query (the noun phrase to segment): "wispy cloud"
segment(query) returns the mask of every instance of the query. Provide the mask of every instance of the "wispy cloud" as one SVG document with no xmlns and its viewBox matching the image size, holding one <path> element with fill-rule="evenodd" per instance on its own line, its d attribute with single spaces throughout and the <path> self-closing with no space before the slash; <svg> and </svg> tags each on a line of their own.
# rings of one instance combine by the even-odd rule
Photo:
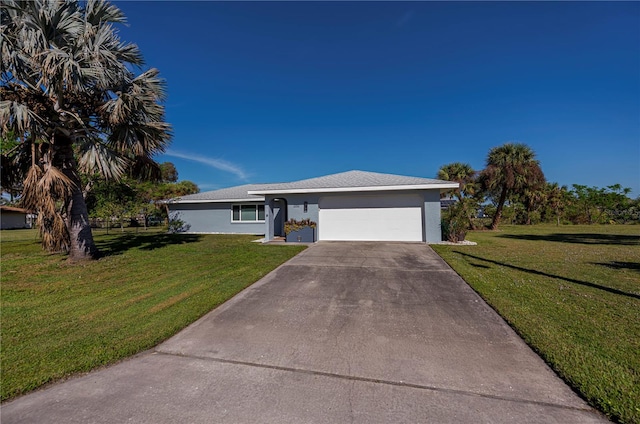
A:
<svg viewBox="0 0 640 424">
<path fill-rule="evenodd" d="M 247 180 L 248 176 L 242 168 L 232 163 L 221 159 L 209 158 L 199 155 L 168 150 L 164 154 L 168 156 L 179 158 L 204 164 L 221 171 L 232 173 L 242 180 Z"/>
</svg>

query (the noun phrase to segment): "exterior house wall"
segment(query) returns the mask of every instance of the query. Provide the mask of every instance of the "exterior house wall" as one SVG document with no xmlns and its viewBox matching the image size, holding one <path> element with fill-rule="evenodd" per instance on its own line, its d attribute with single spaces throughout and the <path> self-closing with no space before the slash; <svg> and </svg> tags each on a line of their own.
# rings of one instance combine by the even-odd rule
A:
<svg viewBox="0 0 640 424">
<path fill-rule="evenodd" d="M 265 199 L 267 213 L 266 220 L 266 239 L 271 240 L 274 236 L 274 230 L 276 223 L 273 218 L 276 205 L 274 199 L 284 198 L 287 202 L 287 218 L 297 220 L 310 219 L 317 223 L 316 236 L 317 238 L 322 223 L 319 219 L 319 200 L 323 195 L 340 196 L 347 198 L 357 195 L 365 195 L 370 193 L 347 192 L 343 193 L 337 193 L 332 193 L 290 194 L 276 195 L 267 195 Z M 441 235 L 441 223 L 440 192 L 437 188 L 433 190 L 416 190 L 377 192 L 374 195 L 383 195 L 390 196 L 402 194 L 416 194 L 420 196 L 424 199 L 422 216 L 423 222 L 423 242 L 439 242 L 442 240 Z M 307 201 L 307 213 L 304 212 L 304 202 Z"/>
<path fill-rule="evenodd" d="M 369 192 L 291 193 L 265 196 L 265 221 L 247 222 L 232 222 L 232 204 L 264 204 L 260 201 L 252 202 L 226 202 L 180 203 L 169 204 L 171 218 L 178 218 L 191 227 L 186 231 L 193 233 L 265 234 L 266 240 L 273 240 L 275 234 L 279 234 L 283 228 L 285 220 L 290 219 L 298 220 L 309 219 L 317 223 L 316 238 L 319 236 L 322 223 L 319 218 L 319 203 L 322 196 L 345 197 L 345 204 L 349 203 L 348 199 L 360 196 L 388 196 L 389 201 L 393 202 L 393 196 L 419 195 L 422 212 L 422 241 L 428 243 L 441 241 L 441 220 L 440 193 L 439 189 L 428 189 L 426 190 L 406 190 Z M 307 212 L 303 209 L 307 202 Z"/>
<path fill-rule="evenodd" d="M 27 227 L 26 222 L 26 215 L 25 213 L 9 211 L 3 211 L 0 215 L 0 229 L 19 229 Z"/>
<path fill-rule="evenodd" d="M 425 190 L 424 193 L 423 223 L 424 235 L 424 241 L 428 243 L 442 242 L 441 225 L 440 190 Z"/>
<path fill-rule="evenodd" d="M 232 222 L 232 204 L 261 204 L 264 202 L 239 202 L 237 203 L 191 203 L 169 204 L 170 218 L 183 220 L 189 226 L 188 233 L 217 233 L 240 234 L 251 234 L 256 235 L 265 233 L 265 221 L 247 222 Z"/>
<path fill-rule="evenodd" d="M 292 219 L 297 220 L 310 219 L 314 222 L 318 223 L 318 202 L 319 196 L 315 194 L 288 194 L 284 195 L 265 195 L 266 212 L 265 221 L 266 226 L 265 233 L 266 240 L 272 240 L 277 231 L 276 226 L 280 225 L 284 225 L 284 218 L 279 210 L 280 203 L 276 199 L 285 199 L 287 207 L 286 220 Z M 307 202 L 307 212 L 304 212 L 304 203 Z M 316 238 L 317 236 L 317 228 L 316 230 Z"/>
<path fill-rule="evenodd" d="M 318 223 L 319 215 L 319 210 L 318 206 L 319 196 L 316 194 L 288 194 L 286 196 L 288 213 L 288 219 L 302 220 L 309 219 L 314 222 Z M 304 202 L 307 202 L 307 212 L 304 212 Z"/>
</svg>

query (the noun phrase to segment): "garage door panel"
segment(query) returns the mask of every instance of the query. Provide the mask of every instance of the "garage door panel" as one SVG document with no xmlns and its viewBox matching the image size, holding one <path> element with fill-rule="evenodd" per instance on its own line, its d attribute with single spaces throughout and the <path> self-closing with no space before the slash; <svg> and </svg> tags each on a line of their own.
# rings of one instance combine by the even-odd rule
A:
<svg viewBox="0 0 640 424">
<path fill-rule="evenodd" d="M 422 208 L 420 204 L 421 200 L 418 196 L 394 196 L 326 197 L 320 200 L 319 227 L 319 240 L 337 240 L 384 241 L 422 241 Z"/>
<path fill-rule="evenodd" d="M 414 195 L 400 195 L 392 197 L 386 196 L 334 196 L 322 197 L 320 200 L 320 209 L 350 209 L 369 208 L 373 209 L 386 208 L 413 207 L 421 207 L 422 198 Z"/>
</svg>

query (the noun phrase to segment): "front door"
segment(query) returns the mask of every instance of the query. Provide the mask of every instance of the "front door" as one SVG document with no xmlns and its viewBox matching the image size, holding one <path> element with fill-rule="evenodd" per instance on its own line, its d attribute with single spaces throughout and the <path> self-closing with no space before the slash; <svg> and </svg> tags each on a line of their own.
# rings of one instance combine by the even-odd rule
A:
<svg viewBox="0 0 640 424">
<path fill-rule="evenodd" d="M 274 217 L 274 236 L 279 237 L 285 237 L 284 225 L 287 220 L 287 203 L 285 199 L 274 199 L 274 205 L 273 209 Z"/>
</svg>

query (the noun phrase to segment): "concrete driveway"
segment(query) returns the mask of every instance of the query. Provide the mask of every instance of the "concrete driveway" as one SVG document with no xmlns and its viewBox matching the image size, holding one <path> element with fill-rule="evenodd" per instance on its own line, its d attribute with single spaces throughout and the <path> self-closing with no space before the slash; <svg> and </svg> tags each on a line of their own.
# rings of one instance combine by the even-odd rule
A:
<svg viewBox="0 0 640 424">
<path fill-rule="evenodd" d="M 38 391 L 2 406 L 2 423 L 63 423 L 383 423 L 592 423 L 608 421 L 580 400 L 468 286 L 427 245 L 403 243 L 322 243 L 310 247 L 251 287 L 155 349 L 118 364 Z"/>
</svg>

